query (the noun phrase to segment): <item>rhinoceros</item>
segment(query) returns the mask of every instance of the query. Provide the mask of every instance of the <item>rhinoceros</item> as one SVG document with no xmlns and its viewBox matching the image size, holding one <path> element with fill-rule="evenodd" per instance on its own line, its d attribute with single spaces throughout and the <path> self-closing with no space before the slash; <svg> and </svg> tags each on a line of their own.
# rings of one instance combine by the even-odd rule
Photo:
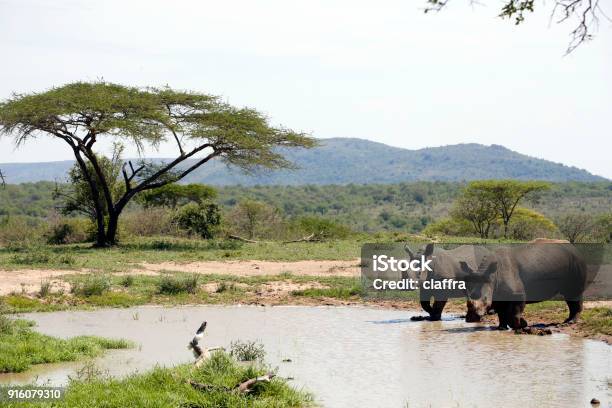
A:
<svg viewBox="0 0 612 408">
<path fill-rule="evenodd" d="M 462 262 L 469 266 L 476 271 L 490 253 L 486 247 L 477 245 L 463 245 L 453 249 L 447 250 L 433 244 L 427 244 L 424 249 L 417 254 L 412 251 L 407 244 L 404 247 L 408 255 L 409 259 L 417 259 L 422 255 L 428 260 L 432 260 L 431 265 L 431 271 L 427 272 L 426 276 L 418 278 L 422 282 L 428 280 L 460 279 L 466 274 L 461 268 Z M 420 302 L 422 309 L 430 315 L 425 320 L 437 321 L 441 319 L 441 314 L 448 299 L 453 298 L 462 298 L 466 297 L 466 291 L 461 289 L 435 290 L 430 290 L 424 289 L 421 284 L 420 295 Z M 469 321 L 477 321 L 481 318 L 476 313 L 468 313 L 466 319 Z M 432 297 L 434 301 L 432 306 L 431 302 Z"/>
<path fill-rule="evenodd" d="M 564 323 L 573 323 L 578 319 L 583 307 L 583 295 L 588 279 L 586 263 L 576 248 L 570 244 L 551 244 L 537 245 L 531 244 L 497 248 L 476 270 L 466 262 L 460 261 L 462 275 L 467 282 L 468 314 L 480 317 L 493 308 L 498 315 L 500 329 L 512 328 L 519 329 L 528 325 L 522 315 L 526 304 L 539 302 L 561 295 L 568 305 L 569 315 Z"/>
</svg>

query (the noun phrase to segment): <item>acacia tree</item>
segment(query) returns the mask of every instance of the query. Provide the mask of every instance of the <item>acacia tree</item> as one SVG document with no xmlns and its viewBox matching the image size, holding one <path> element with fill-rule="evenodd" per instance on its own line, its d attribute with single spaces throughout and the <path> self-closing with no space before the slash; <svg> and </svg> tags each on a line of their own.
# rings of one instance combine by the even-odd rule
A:
<svg viewBox="0 0 612 408">
<path fill-rule="evenodd" d="M 571 243 L 579 242 L 583 239 L 590 233 L 594 226 L 593 218 L 589 214 L 581 213 L 570 213 L 560 217 L 556 220 L 556 224 L 559 230 L 563 235 Z"/>
<path fill-rule="evenodd" d="M 0 104 L 0 135 L 14 136 L 17 146 L 40 135 L 48 135 L 64 141 L 72 151 L 79 167 L 89 186 L 95 210 L 97 231 L 96 246 L 116 245 L 119 216 L 130 200 L 143 191 L 151 190 L 180 180 L 212 159 L 217 158 L 246 170 L 261 166 L 272 169 L 293 167 L 278 151 L 277 147 L 312 147 L 316 142 L 305 134 L 271 126 L 265 116 L 254 109 L 233 107 L 214 96 L 200 93 L 177 91 L 170 88 L 138 88 L 103 82 L 77 82 L 54 88 L 42 93 L 16 94 Z M 115 198 L 100 163 L 99 156 L 94 149 L 102 138 L 135 144 L 141 151 L 148 146 L 157 147 L 162 141 L 171 140 L 176 144 L 177 152 L 175 159 L 158 165 L 142 161 L 136 164 L 124 163 L 122 170 L 124 190 Z"/>
<path fill-rule="evenodd" d="M 188 203 L 194 203 L 201 204 L 206 201 L 216 198 L 218 192 L 212 187 L 201 184 L 190 184 L 184 185 L 174 184 L 170 184 L 154 190 L 146 192 L 140 195 L 138 199 L 145 208 L 152 207 L 169 207 L 175 209 L 179 204 L 184 205 Z"/>
<path fill-rule="evenodd" d="M 550 188 L 550 184 L 545 182 L 533 181 L 501 180 L 485 180 L 483 181 L 476 181 L 470 182 L 467 188 L 472 191 L 480 197 L 480 199 L 492 203 L 497 210 L 498 215 L 502 220 L 504 227 L 504 238 L 508 237 L 508 227 L 511 219 L 519 203 L 527 196 Z"/>
<path fill-rule="evenodd" d="M 1 170 L 0 171 L 0 184 L 3 188 L 6 184 L 5 178 Z"/>
<path fill-rule="evenodd" d="M 544 0 L 503 0 L 500 12 L 499 17 L 511 20 L 517 25 L 524 22 L 528 13 L 533 13 L 537 5 L 544 7 L 551 7 L 550 15 L 550 19 L 560 23 L 573 22 L 574 26 L 570 33 L 570 41 L 566 51 L 566 55 L 570 53 L 583 43 L 593 38 L 592 32 L 596 29 L 601 18 L 605 19 L 609 22 L 612 21 L 601 7 L 601 0 L 554 0 L 547 2 Z M 423 10 L 427 13 L 433 11 L 440 11 L 446 6 L 450 0 L 426 0 L 427 7 Z M 472 4 L 479 4 L 478 0 L 468 0 Z"/>
<path fill-rule="evenodd" d="M 491 200 L 487 191 L 475 188 L 469 184 L 455 203 L 451 213 L 452 217 L 469 221 L 475 232 L 479 234 L 481 238 L 488 238 L 491 226 L 494 224 L 498 217 L 498 207 L 495 201 Z"/>
</svg>

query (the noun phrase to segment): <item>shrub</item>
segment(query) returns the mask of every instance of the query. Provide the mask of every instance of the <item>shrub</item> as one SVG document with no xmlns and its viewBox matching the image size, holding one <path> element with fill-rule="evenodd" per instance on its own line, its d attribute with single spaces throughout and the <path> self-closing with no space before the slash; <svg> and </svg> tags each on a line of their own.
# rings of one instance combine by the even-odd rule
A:
<svg viewBox="0 0 612 408">
<path fill-rule="evenodd" d="M 92 275 L 88 275 L 86 278 L 78 280 L 74 282 L 71 288 L 71 292 L 76 295 L 88 297 L 95 295 L 101 295 L 110 289 L 110 281 L 108 277 L 104 276 Z"/>
<path fill-rule="evenodd" d="M 243 342 L 239 340 L 231 342 L 230 347 L 230 355 L 239 361 L 260 361 L 264 359 L 266 353 L 265 352 L 263 344 L 259 343 L 255 341 L 251 341 Z"/>
<path fill-rule="evenodd" d="M 166 208 L 150 208 L 141 210 L 128 212 L 122 216 L 122 224 L 125 233 L 137 236 L 158 236 L 163 235 L 180 236 L 181 232 L 173 218 L 173 212 Z"/>
<path fill-rule="evenodd" d="M 158 293 L 161 294 L 173 295 L 183 293 L 188 293 L 192 294 L 196 293 L 197 289 L 198 280 L 198 276 L 195 274 L 188 276 L 174 276 L 166 274 L 161 276 L 158 284 Z"/>
<path fill-rule="evenodd" d="M 2 304 L 0 304 L 0 335 L 3 334 L 8 334 L 12 333 L 13 321 L 5 315 L 6 310 L 5 309 L 6 307 Z"/>
<path fill-rule="evenodd" d="M 422 234 L 429 236 L 443 235 L 444 236 L 469 236 L 474 234 L 473 228 L 471 226 L 468 221 L 455 218 L 444 218 L 428 225 L 423 229 Z"/>
<path fill-rule="evenodd" d="M 134 285 L 135 279 L 133 275 L 127 275 L 123 277 L 122 277 L 120 281 L 121 286 L 126 287 L 130 287 Z"/>
<path fill-rule="evenodd" d="M 310 235 L 314 234 L 314 239 L 342 239 L 347 237 L 351 232 L 350 228 L 332 220 L 314 216 L 309 216 L 305 217 L 299 217 L 291 222 L 293 229 L 303 236 L 306 235 Z"/>
<path fill-rule="evenodd" d="M 221 214 L 219 208 L 216 204 L 209 202 L 205 202 L 200 204 L 192 203 L 186 204 L 178 210 L 174 218 L 178 226 L 182 229 L 194 235 L 198 235 L 205 239 L 211 239 L 218 233 L 221 223 Z"/>
<path fill-rule="evenodd" d="M 47 234 L 47 243 L 57 245 L 77 243 L 87 242 L 93 240 L 93 225 L 90 220 L 82 219 L 65 219 L 52 223 L 50 230 Z"/>
<path fill-rule="evenodd" d="M 229 216 L 231 224 L 230 229 L 237 234 L 252 239 L 256 237 L 271 238 L 278 238 L 279 232 L 285 227 L 281 215 L 280 210 L 263 202 L 251 200 L 243 200 L 233 208 Z"/>
<path fill-rule="evenodd" d="M 509 224 L 509 232 L 508 236 L 513 239 L 520 240 L 531 240 L 540 237 L 553 237 L 558 235 L 558 230 L 554 223 L 543 215 L 535 211 L 524 208 L 517 208 Z M 499 236 L 503 235 L 502 227 L 500 224 L 499 229 Z"/>
<path fill-rule="evenodd" d="M 0 217 L 0 245 L 10 248 L 21 248 L 33 245 L 40 242 L 40 221 L 26 217 L 20 216 L 8 216 L 4 217 Z"/>
<path fill-rule="evenodd" d="M 30 252 L 28 252 L 21 254 L 16 254 L 11 257 L 11 262 L 17 264 L 23 265 L 38 264 L 46 264 L 50 262 L 52 258 L 51 253 L 35 249 Z"/>
<path fill-rule="evenodd" d="M 51 288 L 51 282 L 47 280 L 41 282 L 41 287 L 39 291 L 39 297 L 43 298 L 50 294 Z"/>
</svg>

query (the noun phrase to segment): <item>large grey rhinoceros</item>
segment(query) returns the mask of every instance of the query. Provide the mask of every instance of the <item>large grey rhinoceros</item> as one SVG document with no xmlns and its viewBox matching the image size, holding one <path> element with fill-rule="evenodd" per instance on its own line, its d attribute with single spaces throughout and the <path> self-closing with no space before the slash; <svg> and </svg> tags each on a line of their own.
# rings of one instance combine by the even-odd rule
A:
<svg viewBox="0 0 612 408">
<path fill-rule="evenodd" d="M 452 290 L 430 290 L 424 289 L 422 283 L 425 281 L 436 280 L 453 279 L 457 280 L 462 278 L 466 274 L 462 269 L 461 265 L 464 263 L 474 271 L 479 271 L 482 264 L 486 264 L 486 259 L 492 254 L 486 247 L 478 245 L 462 245 L 456 248 L 448 250 L 432 244 L 425 245 L 425 248 L 416 253 L 411 250 L 407 244 L 404 246 L 410 260 L 420 258 L 421 254 L 428 260 L 433 260 L 430 264 L 432 271 L 428 271 L 425 277 L 420 277 L 421 284 L 420 295 L 420 303 L 424 311 L 430 315 L 425 320 L 437 321 L 441 319 L 442 312 L 448 299 L 453 298 L 465 298 L 467 294 L 465 290 L 458 289 Z M 479 321 L 480 317 L 471 311 L 465 318 L 469 321 Z M 432 306 L 431 302 L 432 297 L 434 301 Z"/>
<path fill-rule="evenodd" d="M 493 308 L 498 315 L 500 329 L 512 328 L 517 330 L 528 325 L 522 316 L 526 304 L 547 300 L 559 295 L 563 296 L 569 308 L 569 315 L 565 323 L 575 322 L 583 308 L 583 295 L 588 279 L 586 263 L 576 248 L 572 244 L 551 243 L 543 245 L 530 244 L 497 248 L 487 259 L 488 265 L 479 265 L 479 270 L 476 270 L 466 262 L 460 261 L 461 270 L 467 282 L 468 314 L 480 317 Z"/>
</svg>

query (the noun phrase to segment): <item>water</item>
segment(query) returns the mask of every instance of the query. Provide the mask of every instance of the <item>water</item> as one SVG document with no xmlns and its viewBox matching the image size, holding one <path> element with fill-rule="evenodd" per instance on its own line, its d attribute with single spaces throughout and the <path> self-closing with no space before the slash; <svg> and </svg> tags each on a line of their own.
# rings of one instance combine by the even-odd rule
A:
<svg viewBox="0 0 612 408">
<path fill-rule="evenodd" d="M 117 376 L 148 369 L 156 364 L 168 366 L 194 361 L 186 346 L 202 320 L 209 321 L 203 344 L 209 347 L 226 346 L 233 340 L 259 340 L 265 344 L 268 362 L 279 367 L 279 376 L 295 378 L 291 384 L 313 392 L 321 405 L 329 407 L 589 407 L 591 398 L 599 398 L 602 407 L 612 406 L 612 348 L 604 343 L 574 338 L 558 334 L 550 336 L 519 336 L 456 320 L 437 322 L 410 322 L 408 312 L 355 307 L 221 307 L 202 306 L 169 308 L 152 307 L 30 314 L 23 317 L 37 321 L 39 331 L 55 336 L 64 337 L 86 334 L 130 339 L 138 344 L 135 349 L 111 351 L 95 361 L 99 368 Z M 82 366 L 81 362 L 38 366 L 25 373 L 0 375 L 0 383 L 21 383 L 34 381 L 38 383 L 62 384 Z"/>
</svg>

